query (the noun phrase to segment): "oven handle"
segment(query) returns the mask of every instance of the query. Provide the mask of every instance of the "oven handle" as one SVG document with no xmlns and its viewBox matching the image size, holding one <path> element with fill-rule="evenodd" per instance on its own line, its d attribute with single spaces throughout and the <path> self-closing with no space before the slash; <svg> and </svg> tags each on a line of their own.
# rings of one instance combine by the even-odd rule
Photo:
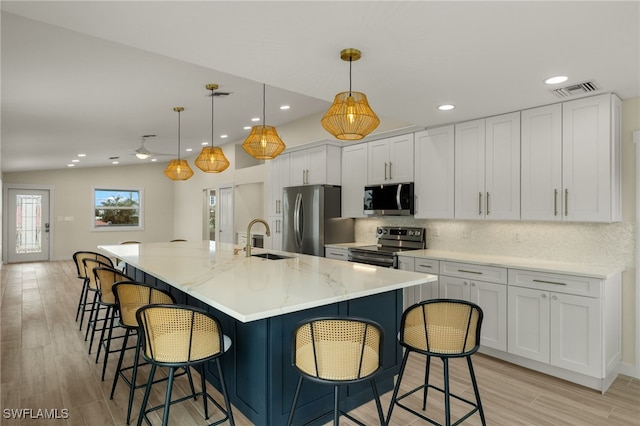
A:
<svg viewBox="0 0 640 426">
<path fill-rule="evenodd" d="M 369 254 L 361 255 L 357 253 L 349 252 L 348 260 L 352 262 L 357 262 L 367 264 L 371 264 L 380 266 L 395 267 L 396 261 L 396 257 L 390 259 L 389 257 L 377 256 Z"/>
</svg>

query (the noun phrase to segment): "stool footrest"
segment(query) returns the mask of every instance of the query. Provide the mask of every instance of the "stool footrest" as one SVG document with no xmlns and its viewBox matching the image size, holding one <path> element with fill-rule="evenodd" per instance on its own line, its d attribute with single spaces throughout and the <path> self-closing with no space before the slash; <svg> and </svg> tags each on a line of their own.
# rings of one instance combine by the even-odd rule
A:
<svg viewBox="0 0 640 426">
<path fill-rule="evenodd" d="M 406 397 L 420 390 L 427 388 L 432 388 L 444 394 L 446 392 L 442 388 L 429 384 L 423 384 L 411 390 L 396 398 L 395 404 L 399 407 L 404 409 L 436 426 L 443 426 L 443 425 L 428 417 L 399 402 Z M 448 395 L 473 407 L 474 408 L 454 423 L 450 426 L 456 426 L 478 411 L 478 407 L 476 403 L 452 393 Z"/>
<path fill-rule="evenodd" d="M 205 391 L 202 391 L 185 396 L 175 400 L 172 400 L 168 405 L 173 405 L 184 401 L 191 398 L 195 398 L 198 396 L 202 396 L 209 399 L 225 416 L 224 418 L 217 421 L 208 425 L 209 426 L 215 426 L 229 420 L 229 415 L 225 408 L 220 405 L 214 398 Z M 163 404 L 145 410 L 144 415 L 144 419 L 149 425 L 150 423 L 147 417 L 148 413 L 164 408 L 166 406 Z M 158 381 L 167 380 L 165 378 Z M 156 383 L 155 381 L 152 383 Z"/>
</svg>

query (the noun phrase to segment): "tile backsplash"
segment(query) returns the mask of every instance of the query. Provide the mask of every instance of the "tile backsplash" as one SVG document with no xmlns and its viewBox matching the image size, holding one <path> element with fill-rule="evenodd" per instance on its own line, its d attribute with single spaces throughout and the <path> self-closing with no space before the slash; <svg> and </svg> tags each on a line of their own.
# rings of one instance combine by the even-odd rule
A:
<svg viewBox="0 0 640 426">
<path fill-rule="evenodd" d="M 371 219 L 357 219 L 355 229 L 356 242 L 375 243 L 375 230 L 378 225 L 424 227 L 427 231 L 427 248 L 442 250 L 505 256 L 533 258 L 571 262 L 621 266 L 628 268 L 635 268 L 635 222 L 623 222 L 607 224 L 597 223 L 571 223 L 484 221 L 423 220 L 401 217 L 386 217 Z"/>
</svg>

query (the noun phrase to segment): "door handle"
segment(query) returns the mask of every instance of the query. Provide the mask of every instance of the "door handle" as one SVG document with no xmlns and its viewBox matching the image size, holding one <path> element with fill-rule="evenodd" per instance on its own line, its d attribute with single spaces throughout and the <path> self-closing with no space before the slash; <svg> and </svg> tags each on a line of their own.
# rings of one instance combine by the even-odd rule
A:
<svg viewBox="0 0 640 426">
<path fill-rule="evenodd" d="M 478 215 L 482 215 L 482 194 L 483 193 L 479 192 L 478 207 Z"/>
<path fill-rule="evenodd" d="M 490 195 L 488 191 L 486 194 L 486 215 L 488 216 L 490 214 L 489 205 L 489 199 Z"/>
<path fill-rule="evenodd" d="M 554 189 L 554 216 L 557 216 L 558 212 L 557 208 L 557 204 L 558 190 L 556 189 Z"/>
<path fill-rule="evenodd" d="M 387 175 L 387 162 L 385 162 L 384 165 L 384 179 L 385 181 L 388 180 Z"/>
<path fill-rule="evenodd" d="M 565 216 L 568 216 L 568 189 L 565 189 L 565 195 L 564 199 L 565 205 Z"/>
<path fill-rule="evenodd" d="M 50 225 L 49 223 L 45 223 L 44 225 L 45 229 L 45 233 L 49 233 L 50 231 Z"/>
<path fill-rule="evenodd" d="M 392 162 L 389 162 L 389 180 L 390 180 L 394 179 L 392 177 Z"/>
</svg>

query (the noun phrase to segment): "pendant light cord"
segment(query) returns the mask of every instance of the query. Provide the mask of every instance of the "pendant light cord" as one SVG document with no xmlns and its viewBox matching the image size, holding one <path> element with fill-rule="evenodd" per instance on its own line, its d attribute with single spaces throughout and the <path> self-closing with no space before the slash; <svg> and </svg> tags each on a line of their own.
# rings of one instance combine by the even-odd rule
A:
<svg viewBox="0 0 640 426">
<path fill-rule="evenodd" d="M 266 84 L 263 83 L 263 129 L 266 124 Z"/>
<path fill-rule="evenodd" d="M 211 128 L 211 146 L 213 149 L 214 143 L 213 145 L 214 135 L 214 90 L 216 89 L 212 89 L 211 91 L 212 105 L 211 109 L 212 113 Z"/>
<path fill-rule="evenodd" d="M 178 111 L 178 160 L 180 160 L 180 151 L 181 139 L 180 134 L 181 136 L 181 121 L 180 117 L 181 111 Z"/>
</svg>

